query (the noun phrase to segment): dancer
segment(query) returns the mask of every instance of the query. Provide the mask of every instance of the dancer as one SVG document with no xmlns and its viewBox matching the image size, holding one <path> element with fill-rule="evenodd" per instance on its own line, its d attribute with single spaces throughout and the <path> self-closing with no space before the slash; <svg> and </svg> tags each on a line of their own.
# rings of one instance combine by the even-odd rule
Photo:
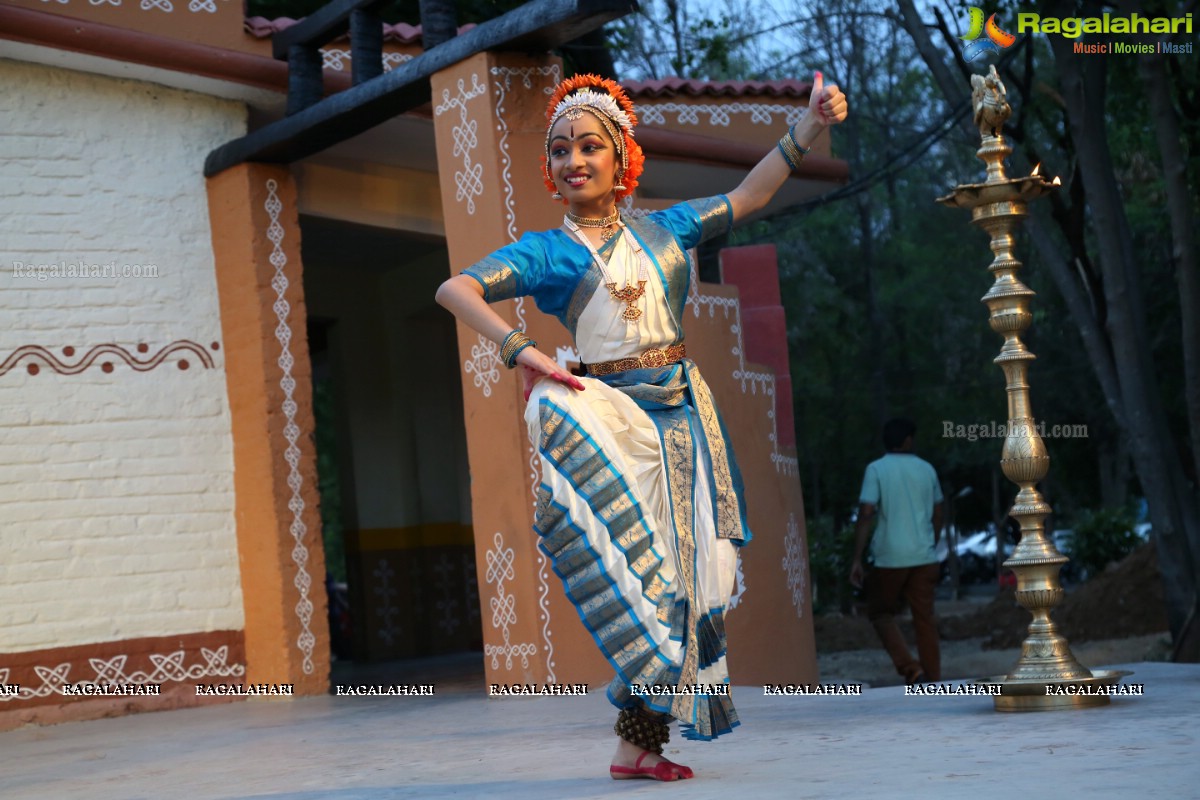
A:
<svg viewBox="0 0 1200 800">
<path fill-rule="evenodd" d="M 678 720 L 685 738 L 709 741 L 739 725 L 728 691 L 723 613 L 735 583 L 736 548 L 749 541 L 740 477 L 721 418 L 695 363 L 686 356 L 681 322 L 690 273 L 687 251 L 764 206 L 798 165 L 819 133 L 847 116 L 845 96 L 817 73 L 807 113 L 729 194 L 685 202 L 636 220 L 618 213 L 617 202 L 632 193 L 643 168 L 643 153 L 633 137 L 637 114 L 623 89 L 612 81 L 585 74 L 561 82 L 548 105 L 543 175 L 548 190 L 568 207 L 561 229 L 527 234 L 442 284 L 436 298 L 462 322 L 500 344 L 500 358 L 510 368 L 520 366 L 527 403 L 525 418 L 543 468 L 534 525 L 540 545 L 589 631 L 616 672 L 607 696 L 620 710 L 615 730 L 619 737 L 609 774 L 615 779 L 648 778 L 667 781 L 693 777 L 690 769 L 662 758 L 670 719 Z M 527 294 L 569 329 L 587 372 L 582 379 L 572 376 L 487 304 Z"/>
</svg>

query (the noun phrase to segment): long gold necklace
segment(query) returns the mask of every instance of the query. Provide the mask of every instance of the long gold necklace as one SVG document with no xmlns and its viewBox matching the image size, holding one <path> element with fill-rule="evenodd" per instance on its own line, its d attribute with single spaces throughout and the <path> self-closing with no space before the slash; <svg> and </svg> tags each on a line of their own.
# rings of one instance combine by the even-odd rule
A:
<svg viewBox="0 0 1200 800">
<path fill-rule="evenodd" d="M 620 215 L 619 210 L 614 210 L 613 214 L 600 218 L 589 218 L 576 215 L 568 211 L 566 215 L 572 222 L 582 227 L 597 228 L 603 229 L 602 234 L 602 239 L 606 242 L 612 238 L 618 229 L 617 225 L 620 219 Z"/>
<path fill-rule="evenodd" d="M 643 314 L 643 310 L 636 306 L 637 301 L 644 296 L 648 273 L 646 265 L 646 257 L 639 244 L 631 237 L 626 238 L 634 250 L 639 263 L 638 280 L 635 288 L 627 273 L 625 277 L 626 284 L 622 289 L 617 289 L 617 284 L 608 271 L 607 265 L 594 246 L 576 223 L 577 217 L 568 213 L 564 220 L 566 227 L 573 232 L 588 249 L 604 277 L 606 288 L 613 299 L 626 305 L 620 316 L 628 323 L 636 322 Z M 620 221 L 619 214 L 614 214 L 618 218 L 614 221 L 619 231 L 625 228 L 624 224 Z"/>
</svg>

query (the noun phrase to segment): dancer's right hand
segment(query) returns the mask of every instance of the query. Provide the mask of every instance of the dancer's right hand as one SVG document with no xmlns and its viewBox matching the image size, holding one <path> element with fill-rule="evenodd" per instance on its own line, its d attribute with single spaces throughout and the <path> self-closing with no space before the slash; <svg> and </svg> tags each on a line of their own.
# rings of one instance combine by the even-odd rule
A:
<svg viewBox="0 0 1200 800">
<path fill-rule="evenodd" d="M 523 397 L 527 401 L 536 382 L 544 377 L 548 377 L 579 391 L 585 390 L 584 385 L 574 376 L 565 370 L 555 361 L 531 346 L 527 347 L 518 354 L 516 361 L 520 366 L 523 385 Z"/>
</svg>

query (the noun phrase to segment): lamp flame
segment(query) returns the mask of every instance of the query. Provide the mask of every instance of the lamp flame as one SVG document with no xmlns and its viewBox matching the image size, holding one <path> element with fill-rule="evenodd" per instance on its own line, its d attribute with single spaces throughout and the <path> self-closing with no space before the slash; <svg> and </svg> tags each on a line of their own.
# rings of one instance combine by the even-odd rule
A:
<svg viewBox="0 0 1200 800">
<path fill-rule="evenodd" d="M 1040 167 L 1040 163 L 1038 163 L 1033 169 L 1031 173 L 1031 176 L 1037 176 L 1039 175 Z"/>
<path fill-rule="evenodd" d="M 1055 176 L 1052 181 L 1052 185 L 1056 186 L 1060 186 L 1061 185 L 1061 181 L 1059 177 Z"/>
</svg>

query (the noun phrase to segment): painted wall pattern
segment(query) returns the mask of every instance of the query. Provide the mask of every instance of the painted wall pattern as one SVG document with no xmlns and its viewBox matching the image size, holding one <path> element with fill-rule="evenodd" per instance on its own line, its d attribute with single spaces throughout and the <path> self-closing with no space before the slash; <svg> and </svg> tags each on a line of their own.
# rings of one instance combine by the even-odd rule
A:
<svg viewBox="0 0 1200 800">
<path fill-rule="evenodd" d="M 207 370 L 215 366 L 214 360 L 204 347 L 191 340 L 177 340 L 160 348 L 155 354 L 143 359 L 119 344 L 101 344 L 91 347 L 76 361 L 72 362 L 61 359 L 49 348 L 39 345 L 25 345 L 16 349 L 0 363 L 0 376 L 5 375 L 24 361 L 26 373 L 36 376 L 44 366 L 57 374 L 72 375 L 81 373 L 99 361 L 101 372 L 110 373 L 114 370 L 113 360 L 101 358 L 109 356 L 140 372 L 150 371 L 164 363 L 167 357 L 178 352 L 192 353 L 199 364 Z M 65 346 L 61 348 L 63 359 L 72 359 L 78 350 L 72 346 Z M 174 363 L 179 370 L 188 370 L 192 363 L 186 358 L 179 358 Z M 149 350 L 149 345 L 140 342 L 135 348 L 137 354 L 146 354 Z M 209 347 L 215 352 L 221 348 L 218 342 L 212 342 Z"/>
<path fill-rule="evenodd" d="M 518 657 L 523 668 L 529 668 L 529 657 L 536 655 L 538 646 L 530 642 L 511 643 L 510 626 L 515 625 L 518 619 L 515 607 L 516 598 L 507 591 L 506 583 L 515 579 L 514 559 L 515 555 L 512 547 L 506 547 L 502 533 L 496 532 L 493 541 L 493 547 L 486 552 L 486 583 L 495 585 L 495 596 L 488 601 L 492 612 L 491 625 L 501 631 L 504 645 L 484 644 L 485 657 L 490 657 L 493 671 L 499 668 L 499 659 L 503 657 L 506 670 L 512 670 L 514 657 Z"/>
<path fill-rule="evenodd" d="M 519 67 L 492 66 L 489 70 L 493 83 L 501 160 L 501 171 L 507 236 L 512 243 L 518 240 L 515 218 L 515 192 L 511 175 L 512 161 L 509 145 L 510 129 L 506 118 L 505 101 L 514 79 L 520 78 L 524 90 L 532 90 L 536 79 L 543 83 L 542 94 L 549 97 L 560 80 L 561 72 L 558 63 L 533 67 Z M 549 598 L 550 587 L 548 559 L 538 548 L 535 552 L 537 560 L 538 593 L 537 598 L 548 682 L 556 681 Z M 538 455 L 531 442 L 527 447 L 531 507 L 536 507 L 536 491 L 539 481 Z M 525 298 L 516 298 L 515 307 L 519 328 L 527 329 Z"/>
<path fill-rule="evenodd" d="M 173 13 L 176 9 L 175 3 L 171 0 L 141 0 L 137 7 L 143 11 L 152 12 Z M 192 13 L 216 13 L 218 8 L 215 0 L 188 0 L 187 10 Z M 89 0 L 90 6 L 104 6 L 121 7 L 124 0 Z M 55 3 L 62 5 L 68 5 L 71 0 L 43 0 L 46 4 Z M 229 0 L 222 0 L 223 3 Z"/>
<path fill-rule="evenodd" d="M 188 664 L 185 650 L 148 654 L 149 668 L 126 671 L 131 657 L 125 653 L 107 659 L 97 658 L 88 659 L 91 670 L 91 675 L 72 677 L 70 661 L 53 665 L 35 665 L 34 672 L 41 684 L 32 687 L 22 682 L 14 693 L 7 690 L 12 686 L 8 682 L 12 670 L 0 667 L 0 703 L 22 700 L 26 701 L 60 694 L 67 684 L 82 684 L 92 686 L 130 684 L 140 685 L 190 681 L 205 678 L 228 678 L 245 676 L 245 666 L 238 663 L 228 664 L 229 649 L 226 645 L 214 649 L 200 647 L 201 661 Z"/>
<path fill-rule="evenodd" d="M 320 51 L 322 55 L 323 68 L 338 72 L 348 71 L 352 63 L 352 56 L 349 50 L 338 48 L 322 48 Z M 389 72 L 395 68 L 413 59 L 414 55 L 406 53 L 384 52 L 382 56 L 382 64 L 384 72 Z"/>
<path fill-rule="evenodd" d="M 457 202 L 465 202 L 468 214 L 473 215 L 475 211 L 475 198 L 481 196 L 484 190 L 483 173 L 483 164 L 473 162 L 472 153 L 478 146 L 478 121 L 470 118 L 467 105 L 472 99 L 486 93 L 487 89 L 480 81 L 479 76 L 473 72 L 469 89 L 464 78 L 457 81 L 457 94 L 452 97 L 449 88 L 442 91 L 442 101 L 433 109 L 436 117 L 456 109 L 460 116 L 460 122 L 452 127 L 454 143 L 454 157 L 463 159 L 463 169 L 455 171 L 456 193 L 455 198 Z"/>
<path fill-rule="evenodd" d="M 782 562 L 782 568 L 787 577 L 787 584 L 798 618 L 803 618 L 807 573 L 807 555 L 794 512 L 789 518 L 786 535 L 784 539 L 785 551 L 785 556 Z"/>
<path fill-rule="evenodd" d="M 294 399 L 297 384 L 292 372 L 295 361 L 290 349 L 292 333 L 288 320 L 290 305 L 285 297 L 289 282 L 285 273 L 287 257 L 282 248 L 284 229 L 279 220 L 283 205 L 277 193 L 278 185 L 274 178 L 266 182 L 268 196 L 265 206 L 271 220 L 266 234 L 273 246 L 270 261 L 275 270 L 271 285 L 278 296 L 273 307 L 278 323 L 275 329 L 275 335 L 280 347 L 280 354 L 277 363 L 281 371 L 280 385 L 285 398 L 282 408 L 286 420 L 284 435 L 288 443 L 284 455 L 289 468 L 287 482 L 292 493 L 288 506 L 293 515 L 289 530 L 296 542 L 291 554 L 296 568 L 293 584 L 300 594 L 295 610 L 301 624 L 301 632 L 296 643 L 303 657 L 303 670 L 306 675 L 314 673 L 313 652 L 316 640 L 311 628 L 314 606 L 308 595 L 312 585 L 312 579 L 307 570 L 309 555 L 303 540 L 308 528 L 301 517 L 306 506 L 301 491 L 303 479 L 299 467 L 301 453 L 297 445 L 301 432 L 295 420 L 298 407 Z"/>
<path fill-rule="evenodd" d="M 728 127 L 734 115 L 749 115 L 751 123 L 772 126 L 777 125 L 777 117 L 783 117 L 783 123 L 789 126 L 799 122 L 806 109 L 800 106 L 781 104 L 734 102 L 726 104 L 697 104 L 687 103 L 642 101 L 636 104 L 641 124 L 663 125 L 668 122 L 667 115 L 672 114 L 676 123 L 682 125 L 700 125 L 704 116 L 704 123 L 714 126 Z"/>
<path fill-rule="evenodd" d="M 760 391 L 773 401 L 775 392 L 775 377 L 773 373 L 751 370 L 746 366 L 741 318 L 741 307 L 738 298 L 701 294 L 699 290 L 700 282 L 697 275 L 695 262 L 692 258 L 691 286 L 687 304 L 691 305 L 694 315 L 699 319 L 702 307 L 706 307 L 711 319 L 719 308 L 726 319 L 732 318 L 730 330 L 737 338 L 730 352 L 739 358 L 739 366 L 733 371 L 733 377 L 738 380 L 744 394 L 748 388 L 751 394 L 756 394 Z M 768 436 L 772 446 L 771 460 L 777 472 L 792 476 L 798 475 L 798 458 L 780 453 L 778 438 L 778 423 L 775 413 L 775 405 L 772 401 L 766 414 L 772 425 L 772 431 Z"/>
</svg>

